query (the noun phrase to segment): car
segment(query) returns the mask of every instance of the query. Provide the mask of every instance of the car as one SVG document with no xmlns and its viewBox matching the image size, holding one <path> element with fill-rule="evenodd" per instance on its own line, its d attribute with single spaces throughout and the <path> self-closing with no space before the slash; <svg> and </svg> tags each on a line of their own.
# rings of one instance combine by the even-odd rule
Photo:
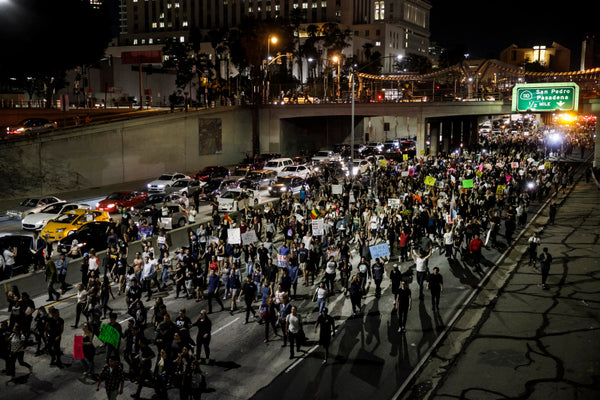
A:
<svg viewBox="0 0 600 400">
<path fill-rule="evenodd" d="M 28 198 L 22 201 L 19 206 L 9 209 L 6 213 L 8 217 L 13 218 L 17 218 L 21 219 L 26 216 L 30 214 L 40 212 L 45 206 L 62 201 L 62 200 L 56 197 L 52 196 L 46 196 L 44 197 L 38 197 Z"/>
<path fill-rule="evenodd" d="M 274 158 L 268 161 L 267 161 L 263 169 L 266 170 L 272 170 L 278 173 L 279 172 L 284 168 L 287 166 L 290 166 L 294 164 L 291 158 Z"/>
<path fill-rule="evenodd" d="M 234 169 L 231 173 L 230 177 L 241 179 L 245 177 L 247 173 L 254 169 L 254 165 L 250 163 L 241 163 L 236 165 Z"/>
<path fill-rule="evenodd" d="M 60 201 L 49 205 L 43 208 L 40 212 L 27 215 L 22 219 L 22 228 L 25 230 L 29 230 L 38 231 L 42 229 L 47 222 L 57 217 L 61 214 L 67 211 L 80 208 L 85 209 L 92 208 L 88 205 L 84 204 L 72 203 L 64 201 Z"/>
<path fill-rule="evenodd" d="M 0 237 L 0 253 L 2 253 L 10 246 L 14 247 L 17 250 L 15 258 L 15 266 L 12 272 L 13 276 L 24 273 L 29 272 L 30 266 L 35 264 L 33 255 L 30 249 L 32 242 L 32 236 L 28 235 L 12 234 L 8 234 Z"/>
<path fill-rule="evenodd" d="M 107 196 L 107 197 L 96 204 L 96 209 L 102 211 L 106 211 L 110 213 L 118 212 L 119 206 L 126 208 L 130 208 L 143 201 L 150 195 L 146 192 L 136 191 L 116 191 Z"/>
<path fill-rule="evenodd" d="M 6 129 L 6 133 L 9 135 L 16 135 L 29 133 L 40 132 L 49 130 L 56 129 L 58 126 L 57 122 L 42 118 L 31 118 L 20 121 L 17 125 L 8 126 Z"/>
<path fill-rule="evenodd" d="M 190 177 L 185 174 L 177 172 L 170 173 L 166 173 L 161 175 L 155 180 L 151 182 L 146 185 L 148 192 L 163 192 L 167 188 L 174 184 L 177 181 L 181 179 L 190 179 Z"/>
<path fill-rule="evenodd" d="M 155 193 L 149 194 L 148 198 L 132 207 L 129 209 L 132 216 L 139 215 L 144 212 L 149 212 L 153 203 L 159 210 L 163 203 L 173 203 L 184 204 L 186 199 L 179 193 L 175 192 L 173 193 Z"/>
<path fill-rule="evenodd" d="M 354 159 L 353 161 L 352 170 L 352 174 L 355 175 L 363 174 L 367 172 L 367 170 L 372 166 L 371 162 L 365 159 Z"/>
<path fill-rule="evenodd" d="M 170 186 L 165 188 L 165 193 L 178 193 L 185 197 L 189 197 L 194 191 L 199 189 L 207 183 L 203 182 L 196 179 L 186 178 L 185 179 L 181 179 L 175 182 Z"/>
<path fill-rule="evenodd" d="M 170 219 L 170 223 L 165 225 L 169 229 L 186 226 L 188 222 L 188 213 L 182 205 L 178 203 L 171 202 L 167 202 L 166 206 L 168 210 L 168 217 L 165 217 Z M 142 209 L 139 214 L 132 216 L 133 221 L 136 223 L 140 222 L 141 218 L 146 218 L 150 217 L 150 207 Z M 161 214 L 161 218 L 163 225 L 166 222 L 164 217 L 162 217 L 162 208 L 164 203 L 156 207 Z"/>
<path fill-rule="evenodd" d="M 301 188 L 306 185 L 305 179 L 295 176 L 287 176 L 283 177 L 279 177 L 277 181 L 272 185 L 268 187 L 268 191 L 270 196 L 275 197 L 280 197 L 284 193 L 296 193 L 300 192 Z"/>
<path fill-rule="evenodd" d="M 82 254 L 93 248 L 96 252 L 105 250 L 108 246 L 107 240 L 109 228 L 111 227 L 111 223 L 107 221 L 93 221 L 82 226 L 66 237 L 62 238 L 57 244 L 57 252 L 60 254 L 66 254 L 70 252 L 72 246 L 77 245 L 80 249 Z"/>
<path fill-rule="evenodd" d="M 243 195 L 246 195 L 248 199 L 249 205 L 257 205 L 260 201 L 260 191 L 252 189 L 234 188 L 222 194 L 217 197 L 218 207 L 218 212 L 229 212 L 238 211 L 240 208 L 239 203 Z M 242 209 L 245 207 L 241 207 Z"/>
<path fill-rule="evenodd" d="M 87 223 L 95 221 L 109 221 L 110 217 L 109 213 L 105 211 L 80 209 L 75 209 L 63 213 L 53 220 L 49 221 L 42 229 L 40 233 L 40 237 L 49 242 L 58 241 L 69 235 L 80 228 Z"/>
<path fill-rule="evenodd" d="M 200 196 L 200 200 L 207 200 L 211 197 L 220 195 L 231 189 L 238 188 L 239 184 L 238 180 L 234 178 L 218 178 L 209 181 L 202 189 L 204 189 Z"/>
<path fill-rule="evenodd" d="M 277 172 L 270 170 L 266 170 L 257 170 L 251 171 L 247 174 L 245 178 L 239 181 L 239 186 L 243 188 L 249 188 L 257 190 L 263 187 L 267 187 L 275 182 L 277 178 Z"/>
<path fill-rule="evenodd" d="M 340 161 L 341 159 L 340 155 L 336 153 L 332 150 L 322 150 L 315 153 L 311 159 L 311 160 L 317 163 L 320 163 L 330 161 Z"/>
<path fill-rule="evenodd" d="M 311 174 L 311 170 L 308 166 L 304 165 L 293 165 L 289 166 L 286 166 L 282 171 L 277 174 L 278 177 L 291 176 L 296 176 L 305 179 Z"/>
<path fill-rule="evenodd" d="M 194 178 L 201 181 L 206 181 L 217 178 L 224 178 L 230 175 L 230 173 L 228 169 L 224 167 L 220 166 L 208 166 L 203 169 L 195 174 Z"/>
</svg>

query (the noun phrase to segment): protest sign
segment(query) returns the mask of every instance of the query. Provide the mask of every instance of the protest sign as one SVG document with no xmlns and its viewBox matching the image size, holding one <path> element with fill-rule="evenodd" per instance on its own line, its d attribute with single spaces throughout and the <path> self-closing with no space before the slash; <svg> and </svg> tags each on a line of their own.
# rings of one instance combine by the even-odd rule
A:
<svg viewBox="0 0 600 400">
<path fill-rule="evenodd" d="M 254 230 L 250 230 L 241 235 L 241 239 L 243 244 L 245 245 L 252 244 L 258 241 L 258 239 L 255 231 Z"/>
<path fill-rule="evenodd" d="M 227 230 L 228 238 L 228 242 L 231 244 L 241 244 L 241 238 L 240 229 L 238 228 L 230 228 Z"/>
<path fill-rule="evenodd" d="M 473 188 L 473 180 L 471 179 L 467 179 L 462 181 L 462 187 L 466 189 L 471 188 Z"/>
<path fill-rule="evenodd" d="M 425 185 L 432 186 L 434 186 L 436 181 L 436 178 L 429 176 L 427 176 L 424 181 Z"/>
<path fill-rule="evenodd" d="M 73 348 L 73 358 L 76 359 L 84 359 L 83 346 L 83 336 L 79 335 L 74 335 Z"/>
<path fill-rule="evenodd" d="M 388 198 L 388 206 L 391 208 L 396 209 L 400 207 L 400 200 L 397 198 Z"/>
<path fill-rule="evenodd" d="M 388 243 L 384 243 L 379 245 L 371 246 L 369 248 L 370 254 L 372 259 L 384 257 L 389 257 L 390 253 Z"/>
<path fill-rule="evenodd" d="M 114 348 L 118 348 L 120 339 L 120 335 L 118 331 L 113 327 L 107 324 L 102 323 L 98 339 L 104 343 L 111 344 Z"/>
<path fill-rule="evenodd" d="M 312 223 L 312 232 L 313 236 L 322 236 L 324 233 L 324 220 L 322 219 L 315 219 L 311 221 Z"/>
<path fill-rule="evenodd" d="M 330 187 L 332 188 L 332 192 L 331 193 L 335 195 L 336 194 L 342 194 L 343 192 L 343 186 L 340 184 L 334 184 Z"/>
<path fill-rule="evenodd" d="M 496 194 L 503 194 L 504 192 L 504 185 L 498 185 L 496 190 Z"/>
</svg>

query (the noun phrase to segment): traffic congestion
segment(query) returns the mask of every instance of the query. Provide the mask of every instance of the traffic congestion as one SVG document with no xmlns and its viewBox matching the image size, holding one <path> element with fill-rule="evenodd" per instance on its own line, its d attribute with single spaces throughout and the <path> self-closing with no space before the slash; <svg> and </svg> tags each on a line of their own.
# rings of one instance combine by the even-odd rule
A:
<svg viewBox="0 0 600 400">
<path fill-rule="evenodd" d="M 410 138 L 356 146 L 354 158 L 350 159 L 350 146 L 342 144 L 307 155 L 287 157 L 272 153 L 244 159 L 236 166 L 211 166 L 189 173 L 167 172 L 138 188 L 108 193 L 96 203 L 51 199 L 52 211 L 40 198 L 24 202 L 28 208 L 13 210 L 23 220 L 42 211 L 49 216 L 22 224 L 35 233 L 25 249 L 7 243 L 6 248 L 15 257 L 25 254 L 32 259 L 25 269 L 45 269 L 51 314 L 58 312 L 54 306 L 66 292 L 73 304 L 62 306 L 76 314 L 72 330 L 77 331 L 82 320 L 84 336 L 106 347 L 106 358 L 83 355 L 83 378 L 99 385 L 107 379 L 106 371 L 93 370 L 94 362 L 118 362 L 134 398 L 151 393 L 164 398 L 169 390 L 186 397 L 195 368 L 216 363 L 214 354 L 225 344 L 210 343 L 211 320 L 220 322 L 219 332 L 236 322 L 260 324 L 260 343 L 282 342 L 287 360 L 306 357 L 306 339 L 301 320 L 330 324 L 328 312 L 344 315 L 344 321 L 367 322 L 372 314 L 365 309 L 381 299 L 395 317 L 386 329 L 400 335 L 419 334 L 419 328 L 411 324 L 411 303 L 418 303 L 421 317 L 426 307 L 437 320 L 464 298 L 464 286 L 474 287 L 490 267 L 489 258 L 507 249 L 535 211 L 554 194 L 572 185 L 573 166 L 565 161 L 576 148 L 582 155 L 591 148 L 590 136 L 580 130 L 561 130 L 561 145 L 548 150 L 549 136 L 559 132 L 540 129 L 527 135 L 482 133 L 476 146 L 438 155 L 416 154 L 416 142 Z M 69 287 L 61 277 L 64 260 L 81 260 L 81 283 Z M 38 341 L 38 352 L 50 355 L 51 366 L 66 368 L 59 348 Z M 327 349 L 340 321 L 328 326 L 310 352 L 321 346 L 324 350 L 323 366 L 328 364 Z M 170 243 L 169 231 L 184 228 L 188 239 L 183 243 Z M 19 288 L 9 291 L 9 308 L 22 309 Z M 120 330 L 117 342 L 106 342 L 105 324 Z M 134 243 L 141 243 L 143 252 L 128 252 Z M 8 322 L 14 326 L 21 318 L 17 312 Z M 441 295 L 442 285 L 456 288 Z M 11 262 L 10 275 L 15 276 L 16 262 Z M 428 270 L 428 258 L 438 271 Z M 23 235 L 7 235 L 0 239 L 15 238 Z M 63 212 L 63 202 L 72 208 Z M 127 316 L 117 323 L 117 315 Z"/>
</svg>

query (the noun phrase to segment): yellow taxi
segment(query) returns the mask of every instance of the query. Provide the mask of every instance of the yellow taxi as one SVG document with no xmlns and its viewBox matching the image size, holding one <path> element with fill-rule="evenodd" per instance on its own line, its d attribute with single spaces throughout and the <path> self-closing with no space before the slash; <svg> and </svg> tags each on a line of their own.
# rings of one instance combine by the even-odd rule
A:
<svg viewBox="0 0 600 400">
<path fill-rule="evenodd" d="M 94 221 L 110 221 L 110 216 L 107 212 L 103 211 L 84 209 L 75 209 L 66 212 L 53 220 L 49 221 L 41 231 L 40 236 L 45 240 L 49 242 L 60 240 L 74 232 L 87 223 Z"/>
</svg>

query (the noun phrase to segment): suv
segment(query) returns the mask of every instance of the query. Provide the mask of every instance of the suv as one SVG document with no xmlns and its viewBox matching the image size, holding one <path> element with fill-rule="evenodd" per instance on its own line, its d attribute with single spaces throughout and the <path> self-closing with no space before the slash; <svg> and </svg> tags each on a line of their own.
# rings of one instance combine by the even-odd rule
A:
<svg viewBox="0 0 600 400">
<path fill-rule="evenodd" d="M 250 188 L 258 190 L 262 187 L 268 186 L 272 184 L 276 181 L 277 177 L 277 172 L 273 170 L 265 170 L 258 170 L 250 171 L 243 179 L 239 181 L 240 187 L 245 188 Z"/>
<path fill-rule="evenodd" d="M 275 173 L 281 172 L 281 170 L 287 166 L 293 165 L 294 164 L 291 158 L 275 158 L 268 161 L 267 161 L 264 167 L 265 170 L 271 170 L 277 172 Z"/>
</svg>

